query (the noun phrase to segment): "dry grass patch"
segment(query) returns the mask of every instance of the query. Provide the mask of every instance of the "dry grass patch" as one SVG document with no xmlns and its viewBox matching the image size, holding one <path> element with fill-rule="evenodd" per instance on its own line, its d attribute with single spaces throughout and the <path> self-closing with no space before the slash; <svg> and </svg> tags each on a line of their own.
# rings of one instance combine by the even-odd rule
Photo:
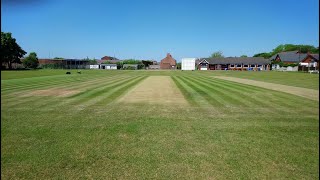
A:
<svg viewBox="0 0 320 180">
<path fill-rule="evenodd" d="M 121 98 L 120 97 L 119 102 L 132 103 L 138 103 L 161 104 L 175 104 L 186 105 L 188 104 L 186 100 L 184 98 L 180 91 L 172 80 L 170 76 L 150 76 L 126 94 Z"/>
<path fill-rule="evenodd" d="M 51 89 L 40 90 L 36 90 L 23 95 L 24 96 L 52 96 L 65 97 L 70 96 L 74 94 L 81 92 L 76 90 L 61 89 L 53 88 L 49 88 Z"/>
<path fill-rule="evenodd" d="M 213 77 L 216 78 L 231 81 L 240 83 L 245 84 L 256 86 L 268 89 L 284 92 L 303 97 L 313 100 L 319 101 L 319 90 L 308 89 L 306 88 L 296 87 L 278 84 L 252 80 L 239 78 L 232 77 L 218 76 Z"/>
</svg>

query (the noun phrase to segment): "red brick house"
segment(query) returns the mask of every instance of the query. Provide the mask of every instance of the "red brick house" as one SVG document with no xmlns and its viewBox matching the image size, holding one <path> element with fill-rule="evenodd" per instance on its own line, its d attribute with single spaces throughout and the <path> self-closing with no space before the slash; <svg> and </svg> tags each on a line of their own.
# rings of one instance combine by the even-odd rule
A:
<svg viewBox="0 0 320 180">
<path fill-rule="evenodd" d="M 167 56 L 163 59 L 161 60 L 160 65 L 160 69 L 176 69 L 176 60 L 173 58 L 172 57 L 170 53 L 167 53 Z"/>
</svg>

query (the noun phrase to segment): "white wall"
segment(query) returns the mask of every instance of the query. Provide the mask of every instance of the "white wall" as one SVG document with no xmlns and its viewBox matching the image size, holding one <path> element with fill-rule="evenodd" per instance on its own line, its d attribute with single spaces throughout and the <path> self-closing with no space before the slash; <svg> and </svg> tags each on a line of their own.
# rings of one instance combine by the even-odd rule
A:
<svg viewBox="0 0 320 180">
<path fill-rule="evenodd" d="M 99 65 L 90 65 L 90 69 L 99 69 Z"/>
<path fill-rule="evenodd" d="M 181 70 L 195 70 L 195 62 L 196 58 L 182 58 L 181 63 Z"/>
</svg>

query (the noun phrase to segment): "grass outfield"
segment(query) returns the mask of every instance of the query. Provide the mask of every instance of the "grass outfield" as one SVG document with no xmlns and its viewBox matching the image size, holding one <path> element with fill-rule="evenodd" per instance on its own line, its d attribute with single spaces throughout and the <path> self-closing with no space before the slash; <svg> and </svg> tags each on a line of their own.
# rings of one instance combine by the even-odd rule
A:
<svg viewBox="0 0 320 180">
<path fill-rule="evenodd" d="M 1 178 L 6 179 L 124 179 L 291 179 L 319 179 L 319 102 L 285 93 L 223 80 L 211 78 L 212 75 L 234 76 L 319 90 L 319 75 L 302 73 L 268 72 L 236 72 L 212 71 L 208 72 L 154 71 L 110 71 L 88 70 L 78 75 L 74 70 L 71 75 L 65 75 L 65 70 L 43 70 L 39 71 L 2 71 L 1 90 Z M 188 106 L 158 103 L 127 103 L 117 100 L 150 76 L 169 75 L 187 101 Z M 72 93 L 67 96 L 60 94 L 53 95 L 48 92 L 58 90 L 62 93 Z"/>
</svg>

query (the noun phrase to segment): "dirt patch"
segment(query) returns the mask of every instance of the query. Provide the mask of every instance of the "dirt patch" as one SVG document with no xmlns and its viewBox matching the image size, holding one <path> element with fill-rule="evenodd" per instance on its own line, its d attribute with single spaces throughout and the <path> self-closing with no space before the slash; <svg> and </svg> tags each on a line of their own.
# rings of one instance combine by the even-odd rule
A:
<svg viewBox="0 0 320 180">
<path fill-rule="evenodd" d="M 284 92 L 299 96 L 307 98 L 313 100 L 319 101 L 319 90 L 308 89 L 306 88 L 296 87 L 278 84 L 274 83 L 270 83 L 259 81 L 246 79 L 231 77 L 218 76 L 214 76 L 214 78 L 216 78 L 231 81 L 240 83 L 245 84 L 252 85 L 268 89 Z"/>
<path fill-rule="evenodd" d="M 22 96 L 31 96 L 29 95 L 34 96 L 55 96 L 64 97 L 72 95 L 81 92 L 79 91 L 73 90 L 61 89 L 51 88 L 53 89 L 37 90 L 33 91 Z"/>
<path fill-rule="evenodd" d="M 132 103 L 139 103 L 162 104 L 182 104 L 186 105 L 188 104 L 186 100 L 184 98 L 180 91 L 176 86 L 171 77 L 167 76 L 150 76 L 143 81 L 130 91 L 121 98 L 120 97 L 119 102 Z"/>
</svg>

